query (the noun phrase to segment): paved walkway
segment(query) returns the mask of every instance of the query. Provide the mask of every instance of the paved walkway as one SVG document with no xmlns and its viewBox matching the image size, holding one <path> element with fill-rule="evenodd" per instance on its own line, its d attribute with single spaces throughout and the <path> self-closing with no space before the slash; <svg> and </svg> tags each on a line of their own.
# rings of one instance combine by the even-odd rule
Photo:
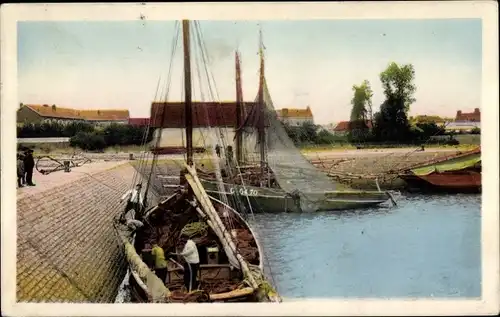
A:
<svg viewBox="0 0 500 317">
<path fill-rule="evenodd" d="M 28 186 L 17 189 L 17 198 L 21 199 L 25 197 L 35 195 L 58 186 L 73 182 L 85 175 L 98 173 L 118 166 L 129 162 L 127 161 L 109 161 L 107 162 L 91 162 L 79 167 L 72 168 L 70 172 L 58 171 L 46 175 L 40 174 L 35 168 L 33 175 L 33 180 L 36 186 Z"/>
</svg>

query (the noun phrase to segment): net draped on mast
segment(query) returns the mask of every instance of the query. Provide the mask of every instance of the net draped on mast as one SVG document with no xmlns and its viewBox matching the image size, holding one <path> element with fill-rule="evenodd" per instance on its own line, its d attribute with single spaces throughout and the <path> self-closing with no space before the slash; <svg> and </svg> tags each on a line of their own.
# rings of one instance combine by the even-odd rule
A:
<svg viewBox="0 0 500 317">
<path fill-rule="evenodd" d="M 295 145 L 291 138 L 288 135 L 283 124 L 279 119 L 272 101 L 265 78 L 263 78 L 261 89 L 263 96 L 265 123 L 266 139 L 267 164 L 274 175 L 274 177 L 279 186 L 289 194 L 300 196 L 301 205 L 301 209 L 306 212 L 315 210 L 318 203 L 325 199 L 322 193 L 335 191 L 339 188 L 338 184 L 310 162 Z M 254 162 L 259 161 L 259 146 L 258 129 L 250 121 L 258 121 L 250 116 L 258 117 L 257 110 L 252 109 L 244 125 L 241 129 L 244 135 L 245 151 L 252 149 L 253 154 L 251 157 Z M 258 102 L 259 96 L 256 97 L 256 107 L 260 107 Z M 250 159 L 250 155 L 246 156 Z"/>
</svg>

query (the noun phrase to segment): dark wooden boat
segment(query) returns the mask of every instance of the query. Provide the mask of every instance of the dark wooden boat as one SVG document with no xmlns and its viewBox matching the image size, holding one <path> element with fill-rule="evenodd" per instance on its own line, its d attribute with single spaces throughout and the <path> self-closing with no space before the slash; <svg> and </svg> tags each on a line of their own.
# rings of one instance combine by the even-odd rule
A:
<svg viewBox="0 0 500 317">
<path fill-rule="evenodd" d="M 131 294 L 134 302 L 221 302 L 242 301 L 247 302 L 280 301 L 279 297 L 265 277 L 263 271 L 263 253 L 256 236 L 249 225 L 239 213 L 221 200 L 209 197 L 199 179 L 193 162 L 191 88 L 190 67 L 190 22 L 184 19 L 182 26 L 184 45 L 184 74 L 186 139 L 187 161 L 181 173 L 181 187 L 176 193 L 143 212 L 138 213 L 135 219 L 129 219 L 125 222 L 115 221 L 114 228 L 124 249 L 129 267 Z M 166 280 L 162 281 L 152 270 L 153 264 L 149 247 L 156 243 L 166 254 L 179 252 L 182 245 L 179 241 L 181 236 L 188 236 L 196 243 L 200 259 L 200 268 L 198 278 L 199 284 L 196 290 L 188 293 L 183 289 L 182 274 L 184 268 L 178 263 L 181 259 L 167 258 L 168 269 Z M 148 192 L 157 157 L 155 154 L 144 196 L 149 197 Z M 156 148 L 160 142 L 161 133 L 157 133 Z"/>
<path fill-rule="evenodd" d="M 262 249 L 253 230 L 238 212 L 226 204 L 205 194 L 195 174 L 187 174 L 187 190 L 180 190 L 146 212 L 143 220 L 145 226 L 133 234 L 125 224 L 115 223 L 116 230 L 124 246 L 130 270 L 130 283 L 132 302 L 248 302 L 279 301 L 279 297 L 263 276 L 263 256 Z M 151 269 L 150 251 L 141 253 L 145 245 L 157 243 L 163 248 L 166 254 L 180 250 L 177 242 L 182 230 L 190 227 L 193 232 L 191 239 L 196 242 L 200 257 L 200 267 L 198 277 L 200 284 L 196 291 L 187 294 L 183 289 L 183 270 L 179 259 L 169 259 L 167 279 L 163 284 Z"/>
<path fill-rule="evenodd" d="M 409 191 L 444 192 L 468 193 L 481 192 L 482 183 L 481 180 L 481 149 L 478 148 L 471 151 L 457 154 L 440 159 L 431 161 L 408 168 L 399 174 L 399 177 L 406 181 Z"/>
</svg>

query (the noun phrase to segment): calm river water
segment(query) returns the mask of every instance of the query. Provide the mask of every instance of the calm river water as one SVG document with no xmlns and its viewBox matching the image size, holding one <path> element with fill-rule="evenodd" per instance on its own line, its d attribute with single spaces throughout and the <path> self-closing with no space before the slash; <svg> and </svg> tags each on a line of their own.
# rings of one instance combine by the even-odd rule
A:
<svg viewBox="0 0 500 317">
<path fill-rule="evenodd" d="M 266 254 L 266 265 L 282 298 L 354 297 L 479 297 L 481 293 L 481 240 L 480 236 L 481 195 L 405 196 L 399 197 L 398 207 L 369 209 L 356 212 L 301 214 L 256 214 L 253 223 Z"/>
</svg>

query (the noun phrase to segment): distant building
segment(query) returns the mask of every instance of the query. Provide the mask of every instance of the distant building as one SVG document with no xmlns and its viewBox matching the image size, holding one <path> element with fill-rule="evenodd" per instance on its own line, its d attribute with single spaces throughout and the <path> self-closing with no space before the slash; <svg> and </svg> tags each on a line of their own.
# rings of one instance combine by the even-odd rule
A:
<svg viewBox="0 0 500 317">
<path fill-rule="evenodd" d="M 469 113 L 465 113 L 460 110 L 458 110 L 456 115 L 455 122 L 480 122 L 480 109 L 475 107 L 474 112 Z"/>
<path fill-rule="evenodd" d="M 449 132 L 461 133 L 465 133 L 470 132 L 475 129 L 480 129 L 481 127 L 480 120 L 481 114 L 479 108 L 475 108 L 473 112 L 465 113 L 460 110 L 457 111 L 456 116 L 454 121 L 450 121 L 445 124 L 445 130 Z"/>
<path fill-rule="evenodd" d="M 462 121 L 460 122 L 456 121 L 454 122 L 450 122 L 446 123 L 445 128 L 446 132 L 450 132 L 461 133 L 459 132 L 465 133 L 470 132 L 474 129 L 478 129 L 482 128 L 480 122 L 470 121 Z"/>
<path fill-rule="evenodd" d="M 142 127 L 145 126 L 149 125 L 150 121 L 150 118 L 129 118 L 128 123 L 129 125 L 138 126 Z"/>
<path fill-rule="evenodd" d="M 312 112 L 309 106 L 305 109 L 284 108 L 276 111 L 277 113 L 278 119 L 284 123 L 288 123 L 290 125 L 295 126 L 299 126 L 306 122 L 310 122 L 310 123 L 314 124 L 314 120 Z"/>
<path fill-rule="evenodd" d="M 208 102 L 192 101 L 192 111 L 193 127 L 197 128 L 200 127 L 236 127 L 236 102 L 232 101 L 224 102 Z M 185 128 L 185 123 L 184 119 L 185 107 L 184 102 L 153 102 L 151 108 L 151 124 L 153 127 L 174 128 Z M 243 102 L 243 112 L 248 113 L 255 104 L 254 102 Z"/>
<path fill-rule="evenodd" d="M 234 147 L 236 124 L 236 101 L 218 102 L 210 102 L 192 101 L 193 147 L 204 147 L 210 145 L 220 144 L 220 131 L 224 136 L 226 144 Z M 161 147 L 170 148 L 174 149 L 180 147 L 185 146 L 185 106 L 184 102 L 152 102 L 151 111 L 150 126 L 154 128 L 162 127 Z M 253 107 L 256 106 L 256 102 L 243 102 L 243 112 L 248 114 Z M 255 148 L 255 141 L 248 139 L 246 141 L 249 153 Z M 216 126 L 218 129 L 211 129 Z"/>
<path fill-rule="evenodd" d="M 351 130 L 351 121 L 340 121 L 333 129 L 333 133 L 336 135 L 344 135 L 348 134 Z M 371 129 L 372 127 L 372 122 L 370 121 L 366 121 L 366 123 L 367 127 Z"/>
<path fill-rule="evenodd" d="M 129 119 L 129 111 L 127 110 L 104 109 L 94 110 L 83 110 L 59 107 L 55 105 L 37 105 L 21 104 L 21 105 L 17 112 L 17 123 L 20 124 L 32 123 L 55 122 L 63 123 L 64 124 L 77 121 L 94 123 L 92 124 L 104 125 L 112 123 L 127 124 Z"/>
</svg>

